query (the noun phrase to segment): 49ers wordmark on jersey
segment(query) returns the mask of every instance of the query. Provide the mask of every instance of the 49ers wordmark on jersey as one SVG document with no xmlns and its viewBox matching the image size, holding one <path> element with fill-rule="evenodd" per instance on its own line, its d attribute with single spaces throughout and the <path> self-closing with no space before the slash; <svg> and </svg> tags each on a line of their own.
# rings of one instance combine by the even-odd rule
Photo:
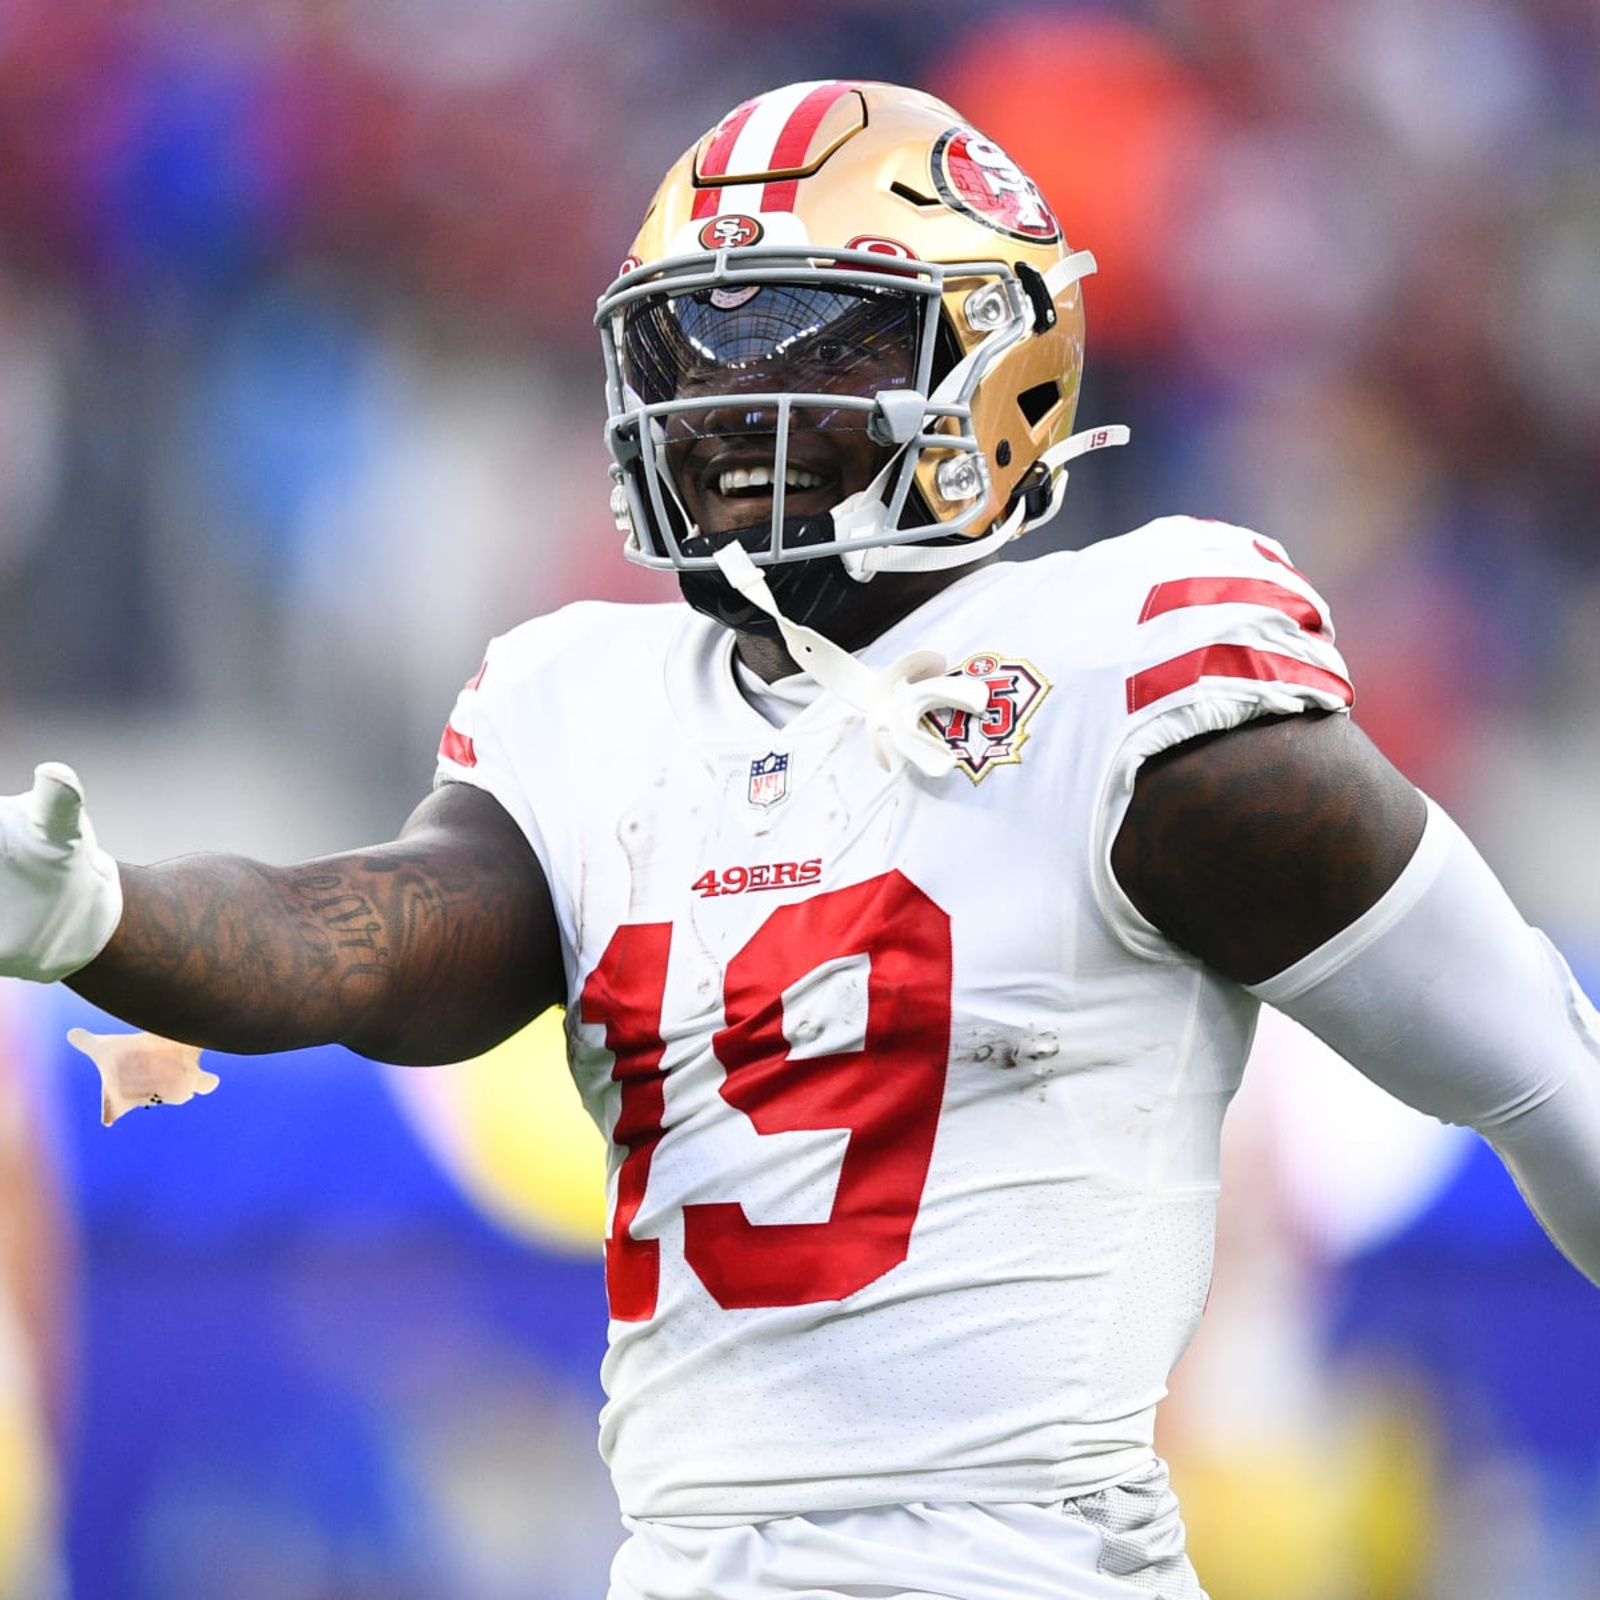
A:
<svg viewBox="0 0 1600 1600">
<path fill-rule="evenodd" d="M 956 756 L 957 765 L 976 785 L 998 766 L 1021 763 L 1021 749 L 1027 739 L 1026 724 L 1052 685 L 1030 661 L 982 652 L 969 656 L 957 670 L 969 676 L 984 679 L 990 695 L 984 711 L 973 714 L 959 708 L 941 708 L 927 713 L 922 720 L 937 732 Z"/>
</svg>

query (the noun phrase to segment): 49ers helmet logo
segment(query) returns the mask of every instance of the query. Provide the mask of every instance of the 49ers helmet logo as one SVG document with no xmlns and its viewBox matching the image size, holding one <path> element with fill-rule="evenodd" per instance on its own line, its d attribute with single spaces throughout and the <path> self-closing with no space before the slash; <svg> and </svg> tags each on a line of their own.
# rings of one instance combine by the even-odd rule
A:
<svg viewBox="0 0 1600 1600">
<path fill-rule="evenodd" d="M 754 217 L 741 214 L 727 214 L 712 219 L 703 226 L 698 235 L 699 244 L 705 249 L 714 250 L 743 247 L 755 244 L 762 238 L 764 231 L 762 224 Z"/>
<path fill-rule="evenodd" d="M 1060 226 L 1038 187 L 999 146 L 970 128 L 957 126 L 941 136 L 932 153 L 932 177 L 945 204 L 1002 234 L 1033 243 L 1053 243 L 1063 238 Z"/>
</svg>

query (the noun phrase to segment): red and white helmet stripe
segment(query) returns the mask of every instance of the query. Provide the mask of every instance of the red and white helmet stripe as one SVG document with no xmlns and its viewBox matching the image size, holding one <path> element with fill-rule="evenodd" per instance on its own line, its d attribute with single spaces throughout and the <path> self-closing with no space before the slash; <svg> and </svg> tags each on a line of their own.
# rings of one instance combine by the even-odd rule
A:
<svg viewBox="0 0 1600 1600">
<path fill-rule="evenodd" d="M 761 182 L 730 182 L 723 187 L 700 189 L 691 214 L 698 220 L 731 210 L 754 212 L 788 211 L 793 209 L 798 191 L 797 178 L 767 178 L 768 174 L 792 171 L 810 165 L 812 142 L 827 113 L 854 88 L 848 81 L 823 81 L 791 85 L 745 103 L 729 114 L 710 139 L 698 167 L 701 178 L 727 176 L 733 180 L 755 174 Z"/>
</svg>

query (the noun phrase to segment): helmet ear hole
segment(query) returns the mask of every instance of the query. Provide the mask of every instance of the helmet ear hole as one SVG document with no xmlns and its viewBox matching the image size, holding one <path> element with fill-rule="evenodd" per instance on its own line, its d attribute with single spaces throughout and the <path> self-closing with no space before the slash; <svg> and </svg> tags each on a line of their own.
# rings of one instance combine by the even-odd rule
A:
<svg viewBox="0 0 1600 1600">
<path fill-rule="evenodd" d="M 1036 427 L 1062 399 L 1062 391 L 1060 383 L 1052 379 L 1024 390 L 1017 396 L 1017 403 L 1030 427 Z"/>
</svg>

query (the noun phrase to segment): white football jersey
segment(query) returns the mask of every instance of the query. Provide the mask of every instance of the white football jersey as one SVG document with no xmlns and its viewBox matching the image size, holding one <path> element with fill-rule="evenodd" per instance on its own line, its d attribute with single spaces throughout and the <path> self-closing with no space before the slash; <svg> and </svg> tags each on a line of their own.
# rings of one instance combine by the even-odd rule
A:
<svg viewBox="0 0 1600 1600">
<path fill-rule="evenodd" d="M 970 572 L 860 653 L 880 670 L 912 648 L 931 648 L 989 688 L 986 710 L 933 714 L 959 765 L 941 779 L 884 771 L 869 752 L 861 714 L 826 692 L 777 728 L 737 688 L 730 633 L 681 605 L 577 604 L 500 637 L 451 714 L 438 775 L 483 786 L 520 822 L 548 874 L 564 937 L 572 1073 L 610 1147 L 607 1277 L 612 1319 L 600 1440 L 627 1515 L 708 1523 L 913 1501 L 1048 1501 L 1097 1490 L 1149 1464 L 1155 1405 L 1201 1314 L 1211 1273 L 1221 1117 L 1237 1086 L 1256 1018 L 1255 1000 L 1167 942 L 1118 891 L 1108 858 L 1140 761 L 1163 746 L 1265 714 L 1347 708 L 1352 695 L 1323 601 L 1275 543 L 1232 526 L 1171 517 L 1094 548 Z"/>
</svg>

